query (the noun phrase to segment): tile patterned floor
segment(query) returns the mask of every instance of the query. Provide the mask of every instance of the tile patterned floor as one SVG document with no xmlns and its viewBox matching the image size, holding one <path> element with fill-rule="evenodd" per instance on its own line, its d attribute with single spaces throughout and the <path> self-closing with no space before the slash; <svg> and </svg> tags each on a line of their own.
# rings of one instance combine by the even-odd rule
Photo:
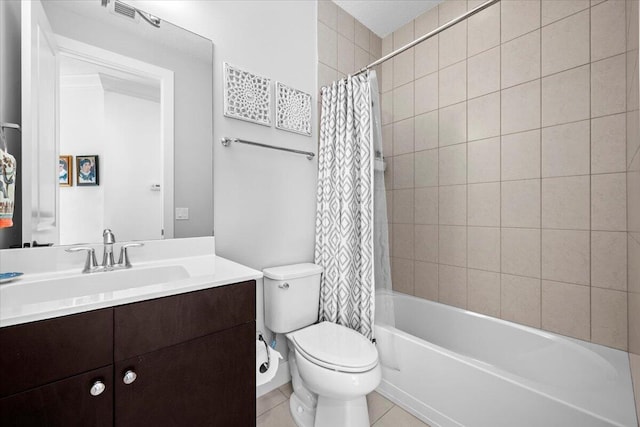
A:
<svg viewBox="0 0 640 427">
<path fill-rule="evenodd" d="M 256 427 L 297 427 L 290 414 L 288 399 L 292 392 L 291 382 L 258 398 L 256 403 L 257 411 Z M 430 427 L 418 419 L 379 394 L 374 391 L 367 396 L 370 423 L 374 427 Z"/>
</svg>

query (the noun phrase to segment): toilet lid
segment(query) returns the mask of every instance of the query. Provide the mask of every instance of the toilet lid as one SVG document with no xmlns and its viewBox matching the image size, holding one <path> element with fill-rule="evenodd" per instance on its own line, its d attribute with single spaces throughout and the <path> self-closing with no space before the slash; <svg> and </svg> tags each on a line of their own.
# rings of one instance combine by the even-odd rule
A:
<svg viewBox="0 0 640 427">
<path fill-rule="evenodd" d="M 304 357 L 317 364 L 332 369 L 349 372 L 363 372 L 375 367 L 378 362 L 378 354 L 375 345 L 359 333 L 346 327 L 329 322 L 323 322 L 318 324 L 308 327 L 289 335 L 290 339 L 294 342 L 297 350 L 301 352 Z"/>
</svg>

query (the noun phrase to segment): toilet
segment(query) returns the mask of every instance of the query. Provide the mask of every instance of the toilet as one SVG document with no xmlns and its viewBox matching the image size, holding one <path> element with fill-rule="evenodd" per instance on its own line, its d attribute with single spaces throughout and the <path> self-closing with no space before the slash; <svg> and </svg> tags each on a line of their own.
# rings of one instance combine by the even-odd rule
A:
<svg viewBox="0 0 640 427">
<path fill-rule="evenodd" d="M 309 263 L 305 263 L 264 269 L 265 324 L 272 332 L 286 334 L 289 350 L 289 362 L 292 378 L 293 391 L 289 402 L 292 416 L 299 427 L 352 427 L 369 426 L 366 396 L 378 386 L 381 380 L 381 372 L 376 346 L 359 333 L 346 327 L 329 322 L 317 323 L 320 297 L 320 279 L 322 267 Z"/>
</svg>

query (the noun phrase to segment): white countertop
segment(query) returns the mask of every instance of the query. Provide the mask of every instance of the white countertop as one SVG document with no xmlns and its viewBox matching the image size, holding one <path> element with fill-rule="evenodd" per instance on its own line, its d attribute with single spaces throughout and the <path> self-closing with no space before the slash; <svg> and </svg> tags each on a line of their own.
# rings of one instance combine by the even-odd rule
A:
<svg viewBox="0 0 640 427">
<path fill-rule="evenodd" d="M 182 278 L 164 283 L 129 287 L 124 285 L 119 289 L 104 291 L 93 291 L 90 286 L 81 289 L 83 277 L 101 275 L 118 280 L 118 271 L 93 273 L 89 275 L 82 275 L 77 267 L 71 271 L 26 274 L 21 278 L 0 286 L 0 327 L 4 327 L 99 309 L 211 288 L 244 281 L 262 278 L 261 272 L 215 255 L 202 255 L 194 257 L 167 259 L 136 264 L 130 271 L 174 264 L 186 267 L 190 277 Z M 74 281 L 78 284 L 73 291 L 73 296 L 65 296 L 63 291 L 57 292 L 55 288 L 46 288 L 52 283 L 62 283 L 66 281 Z M 19 291 L 32 287 L 30 291 L 19 297 L 12 297 L 12 292 Z"/>
</svg>

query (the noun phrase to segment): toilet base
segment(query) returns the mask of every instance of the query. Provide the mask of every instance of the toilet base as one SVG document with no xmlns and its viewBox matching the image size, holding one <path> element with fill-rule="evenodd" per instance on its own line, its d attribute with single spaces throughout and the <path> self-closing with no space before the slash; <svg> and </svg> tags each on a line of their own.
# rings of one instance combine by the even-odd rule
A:
<svg viewBox="0 0 640 427">
<path fill-rule="evenodd" d="M 307 407 L 299 398 L 294 392 L 290 397 L 289 404 L 290 412 L 294 421 L 298 427 L 313 427 L 315 418 L 315 409 Z"/>
<path fill-rule="evenodd" d="M 318 396 L 318 404 L 316 408 L 316 413 L 314 427 L 370 427 L 366 397 L 362 396 L 349 401 L 333 399 L 322 396 Z"/>
</svg>

